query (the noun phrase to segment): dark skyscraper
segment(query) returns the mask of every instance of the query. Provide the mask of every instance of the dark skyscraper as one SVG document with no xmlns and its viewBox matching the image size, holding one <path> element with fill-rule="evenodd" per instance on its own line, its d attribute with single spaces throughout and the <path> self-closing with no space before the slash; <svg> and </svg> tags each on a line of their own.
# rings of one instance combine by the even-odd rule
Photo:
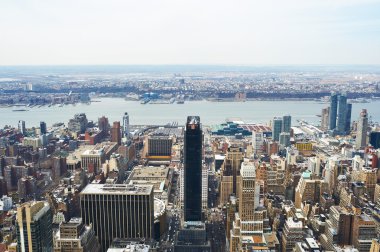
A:
<svg viewBox="0 0 380 252">
<path fill-rule="evenodd" d="M 351 119 L 352 109 L 352 105 L 353 104 L 349 103 L 347 105 L 346 117 L 346 121 L 345 130 L 346 134 L 349 134 L 350 133 L 351 125 Z"/>
<path fill-rule="evenodd" d="M 40 128 L 41 134 L 46 134 L 47 132 L 47 130 L 46 123 L 42 121 L 40 123 Z"/>
<path fill-rule="evenodd" d="M 370 135 L 370 144 L 376 149 L 380 148 L 380 132 L 371 132 Z"/>
<path fill-rule="evenodd" d="M 338 107 L 336 128 L 338 134 L 345 134 L 347 113 L 347 98 L 345 94 L 342 94 L 338 96 Z"/>
<path fill-rule="evenodd" d="M 330 97 L 330 101 L 329 126 L 329 130 L 334 130 L 336 127 L 337 109 L 338 105 L 338 98 L 337 94 L 333 93 L 332 93 Z"/>
<path fill-rule="evenodd" d="M 285 115 L 284 117 L 283 115 L 282 128 L 282 132 L 290 133 L 291 127 L 291 116 L 289 115 Z"/>
<path fill-rule="evenodd" d="M 279 141 L 279 137 L 281 132 L 282 132 L 283 126 L 283 119 L 279 117 L 275 117 L 273 120 L 272 129 L 272 139 L 275 141 Z"/>
<path fill-rule="evenodd" d="M 109 124 L 108 118 L 104 116 L 103 116 L 99 118 L 98 119 L 98 124 L 99 130 L 104 131 L 105 131 L 107 135 L 108 133 L 108 131 L 110 127 Z"/>
<path fill-rule="evenodd" d="M 188 116 L 186 125 L 185 129 L 184 146 L 184 221 L 201 221 L 202 210 L 201 207 L 202 183 L 202 178 L 201 180 L 202 172 L 202 131 L 199 116 Z"/>
</svg>

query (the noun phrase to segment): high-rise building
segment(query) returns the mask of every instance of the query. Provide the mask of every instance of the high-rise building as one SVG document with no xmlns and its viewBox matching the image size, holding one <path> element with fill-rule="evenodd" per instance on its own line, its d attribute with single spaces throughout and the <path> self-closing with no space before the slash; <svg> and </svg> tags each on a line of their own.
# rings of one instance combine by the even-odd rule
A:
<svg viewBox="0 0 380 252">
<path fill-rule="evenodd" d="M 335 244 L 341 246 L 352 244 L 352 228 L 354 215 L 345 209 L 338 206 L 330 206 L 329 219 L 326 220 L 326 224 L 325 233 L 321 235 L 321 242 L 325 250 L 333 250 L 333 245 Z"/>
<path fill-rule="evenodd" d="M 128 138 L 130 134 L 129 118 L 129 114 L 126 112 L 125 111 L 123 118 L 123 130 L 124 136 Z"/>
<path fill-rule="evenodd" d="M 327 131 L 329 127 L 329 113 L 330 109 L 328 106 L 327 108 L 323 108 L 322 110 L 321 119 L 321 128 L 323 131 Z"/>
<path fill-rule="evenodd" d="M 284 117 L 283 115 L 282 128 L 282 132 L 290 133 L 291 127 L 291 116 L 289 115 L 285 115 Z"/>
<path fill-rule="evenodd" d="M 280 133 L 279 141 L 279 145 L 283 148 L 290 146 L 290 133 L 286 132 L 281 132 L 283 133 Z"/>
<path fill-rule="evenodd" d="M 346 118 L 345 130 L 346 134 L 349 134 L 351 129 L 351 119 L 352 109 L 352 105 L 351 103 L 347 103 Z"/>
<path fill-rule="evenodd" d="M 359 148 L 363 148 L 367 146 L 367 137 L 368 119 L 367 109 L 362 109 L 360 116 L 358 120 L 357 127 L 356 144 L 356 148 L 361 149 Z"/>
<path fill-rule="evenodd" d="M 102 251 L 106 251 L 114 238 L 153 238 L 154 226 L 154 206 L 153 185 L 137 185 L 115 184 L 88 184 L 80 194 L 81 216 L 84 224 L 88 225 L 92 225 L 101 245 Z"/>
<path fill-rule="evenodd" d="M 27 251 L 31 252 L 38 251 L 44 251 L 49 252 L 53 251 L 53 233 L 52 226 L 53 216 L 51 208 L 47 202 L 37 201 L 39 202 L 28 202 L 21 205 L 17 208 L 16 225 L 17 239 L 17 243 L 18 251 Z"/>
<path fill-rule="evenodd" d="M 316 203 L 320 202 L 320 198 L 323 193 L 328 191 L 328 183 L 322 180 L 316 179 L 312 179 L 311 177 L 311 173 L 307 171 L 306 171 L 304 172 L 303 172 L 300 179 L 295 191 L 295 207 L 297 208 L 301 208 L 301 206 L 302 202 L 307 201 L 312 201 Z"/>
<path fill-rule="evenodd" d="M 248 162 L 243 162 L 241 166 L 241 171 L 240 180 L 241 190 L 239 190 L 239 206 L 240 228 L 240 233 L 244 235 L 250 234 L 261 233 L 263 232 L 263 224 L 259 221 L 255 219 L 255 211 L 259 204 L 260 185 L 256 181 L 256 176 L 255 172 L 256 168 L 254 163 Z"/>
<path fill-rule="evenodd" d="M 87 127 L 88 121 L 86 115 L 83 113 L 79 113 L 81 114 L 76 114 L 73 119 L 70 119 L 68 123 L 68 127 L 69 131 L 75 132 L 84 133 Z"/>
<path fill-rule="evenodd" d="M 22 133 L 24 136 L 26 133 L 25 121 L 21 120 L 19 120 L 18 125 L 18 131 Z"/>
<path fill-rule="evenodd" d="M 276 117 L 273 119 L 272 130 L 272 139 L 275 141 L 279 141 L 279 136 L 282 130 L 282 126 L 283 122 L 282 118 L 278 117 Z"/>
<path fill-rule="evenodd" d="M 100 251 L 100 245 L 96 237 L 91 225 L 87 226 L 83 224 L 81 218 L 73 218 L 68 222 L 64 222 L 60 224 L 59 231 L 55 234 L 54 239 L 54 252 L 85 252 L 89 251 L 98 252 Z"/>
<path fill-rule="evenodd" d="M 188 116 L 186 125 L 185 129 L 184 144 L 184 221 L 201 221 L 202 219 L 202 172 L 202 132 L 200 120 L 200 116 Z"/>
<path fill-rule="evenodd" d="M 352 244 L 360 251 L 369 251 L 371 247 L 372 241 L 372 240 L 377 238 L 377 227 L 378 223 L 373 217 L 368 215 L 364 213 L 359 214 L 361 215 L 358 214 L 354 217 L 352 229 L 351 228 L 352 236 Z"/>
<path fill-rule="evenodd" d="M 263 132 L 259 132 L 253 131 L 252 134 L 252 140 L 253 150 L 256 155 L 260 155 L 264 152 L 263 148 L 264 144 L 264 137 Z"/>
<path fill-rule="evenodd" d="M 121 132 L 120 123 L 119 121 L 115 121 L 114 123 L 113 121 L 113 125 L 111 129 L 111 141 L 114 142 L 118 143 L 120 146 L 121 142 Z"/>
<path fill-rule="evenodd" d="M 228 148 L 227 155 L 225 159 L 221 169 L 220 188 L 220 194 L 219 203 L 222 205 L 226 204 L 229 200 L 231 194 L 238 195 L 239 183 L 238 176 L 239 178 L 240 174 L 241 163 L 243 162 L 243 152 L 241 147 L 237 145 L 233 145 Z"/>
<path fill-rule="evenodd" d="M 330 103 L 329 120 L 329 125 L 328 129 L 331 130 L 335 130 L 336 126 L 337 111 L 338 105 L 338 95 L 334 93 L 332 93 L 330 97 Z"/>
<path fill-rule="evenodd" d="M 286 221 L 284 227 L 282 235 L 282 251 L 285 252 L 292 252 L 297 242 L 301 242 L 303 239 L 303 222 L 299 220 L 295 217 L 289 217 Z"/>
<path fill-rule="evenodd" d="M 240 175 L 239 179 L 241 187 L 239 191 L 239 209 L 235 216 L 231 229 L 226 231 L 230 233 L 230 251 L 256 251 L 259 247 L 263 250 L 265 249 L 269 252 L 269 247 L 263 235 L 269 228 L 267 224 L 269 222 L 266 209 L 260 205 L 259 196 L 260 198 L 260 185 L 256 180 L 256 165 L 252 162 L 243 162 L 241 166 Z"/>
<path fill-rule="evenodd" d="M 347 96 L 344 94 L 342 94 L 338 96 L 338 104 L 337 121 L 336 125 L 337 133 L 340 134 L 345 135 L 346 128 L 347 114 Z"/>
<path fill-rule="evenodd" d="M 370 135 L 370 142 L 371 146 L 372 146 L 376 149 L 380 148 L 380 132 L 371 132 Z"/>
<path fill-rule="evenodd" d="M 104 131 L 107 135 L 110 128 L 109 122 L 107 117 L 103 116 L 99 118 L 98 119 L 98 127 L 100 131 Z"/>
<path fill-rule="evenodd" d="M 158 134 L 152 134 L 148 136 L 148 158 L 150 157 L 152 158 L 157 157 L 161 158 L 166 157 L 169 159 L 171 158 L 172 150 L 173 139 L 170 135 Z"/>
<path fill-rule="evenodd" d="M 46 134 L 47 132 L 47 127 L 45 122 L 43 121 L 41 121 L 40 124 L 40 130 L 41 134 Z"/>
</svg>

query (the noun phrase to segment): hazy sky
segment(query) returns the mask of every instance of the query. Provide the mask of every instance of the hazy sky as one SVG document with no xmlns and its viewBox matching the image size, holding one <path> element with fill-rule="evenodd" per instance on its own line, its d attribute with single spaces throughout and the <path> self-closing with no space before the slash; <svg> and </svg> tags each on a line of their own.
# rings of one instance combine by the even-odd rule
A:
<svg viewBox="0 0 380 252">
<path fill-rule="evenodd" d="M 223 0 L 88 0 L 0 0 L 0 65 L 104 64 L 231 64 L 246 65 L 269 64 L 380 64 L 380 1 L 353 0 Z"/>
</svg>

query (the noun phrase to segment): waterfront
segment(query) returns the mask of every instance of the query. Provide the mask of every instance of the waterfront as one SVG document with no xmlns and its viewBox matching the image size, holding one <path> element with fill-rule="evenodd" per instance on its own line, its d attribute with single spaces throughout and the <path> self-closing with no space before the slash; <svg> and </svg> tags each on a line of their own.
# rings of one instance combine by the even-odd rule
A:
<svg viewBox="0 0 380 252">
<path fill-rule="evenodd" d="M 314 124 L 318 124 L 320 119 L 317 115 L 321 113 L 321 109 L 329 104 L 313 101 L 262 101 L 228 102 L 188 101 L 183 104 L 141 104 L 137 101 L 126 101 L 120 98 L 101 98 L 90 104 L 85 104 L 67 105 L 60 107 L 57 105 L 49 107 L 45 106 L 43 107 L 25 108 L 29 111 L 21 111 L 17 112 L 11 111 L 17 107 L 0 108 L 0 124 L 2 128 L 5 125 L 17 126 L 19 120 L 25 120 L 28 127 L 38 126 L 40 121 L 45 121 L 49 126 L 57 122 L 62 122 L 66 124 L 76 113 L 86 113 L 88 119 L 95 121 L 103 115 L 109 118 L 110 122 L 122 119 L 124 112 L 130 113 L 130 122 L 132 125 L 155 124 L 164 124 L 175 121 L 180 125 L 184 124 L 187 115 L 200 115 L 203 124 L 208 125 L 218 124 L 225 121 L 226 118 L 239 118 L 246 122 L 267 123 L 275 116 L 280 116 L 286 114 L 292 115 L 293 121 L 302 119 Z M 356 120 L 361 109 L 365 107 L 374 122 L 380 122 L 380 101 L 376 100 L 369 103 L 353 103 L 352 120 Z"/>
</svg>

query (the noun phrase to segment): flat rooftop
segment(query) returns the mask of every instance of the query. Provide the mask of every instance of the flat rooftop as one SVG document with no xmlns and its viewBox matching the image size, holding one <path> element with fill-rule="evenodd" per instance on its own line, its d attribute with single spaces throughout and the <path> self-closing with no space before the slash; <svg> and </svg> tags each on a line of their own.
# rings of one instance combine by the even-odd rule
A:
<svg viewBox="0 0 380 252">
<path fill-rule="evenodd" d="M 135 167 L 131 175 L 131 180 L 143 179 L 143 180 L 155 178 L 165 179 L 168 177 L 169 169 L 168 167 L 164 167 L 160 166 L 161 167 L 145 166 L 137 166 L 139 167 Z"/>
<path fill-rule="evenodd" d="M 85 187 L 81 193 L 82 194 L 109 194 L 118 195 L 122 194 L 131 195 L 150 195 L 153 190 L 153 185 L 143 185 L 111 184 L 90 184 Z"/>
</svg>

